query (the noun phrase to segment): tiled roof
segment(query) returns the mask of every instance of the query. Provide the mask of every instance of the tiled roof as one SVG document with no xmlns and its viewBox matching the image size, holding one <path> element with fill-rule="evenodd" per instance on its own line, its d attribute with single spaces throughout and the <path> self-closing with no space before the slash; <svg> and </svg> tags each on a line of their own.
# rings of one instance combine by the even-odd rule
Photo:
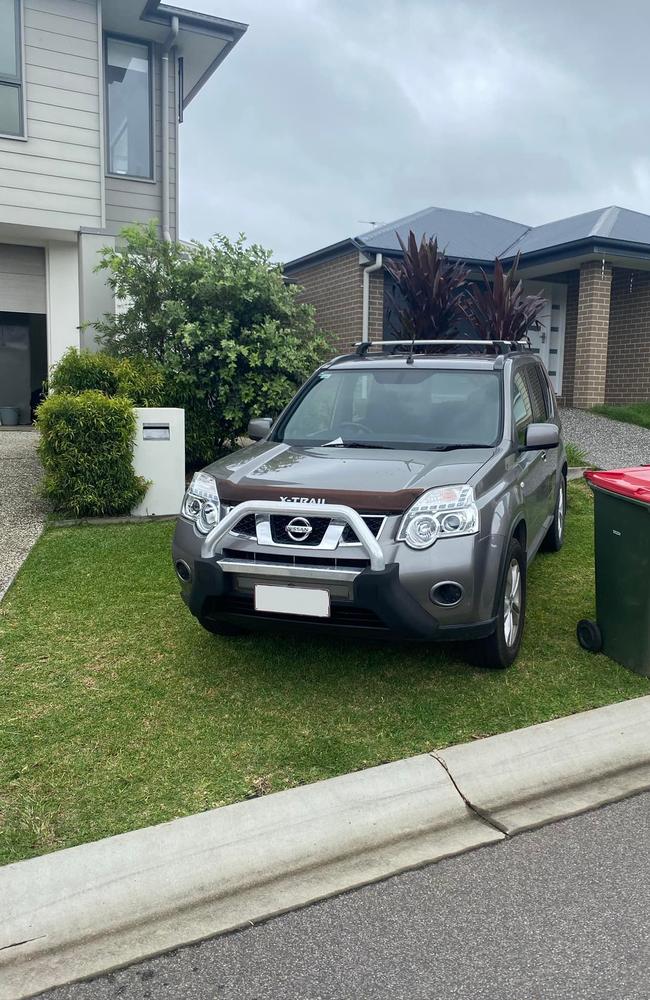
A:
<svg viewBox="0 0 650 1000">
<path fill-rule="evenodd" d="M 479 212 L 465 212 L 432 207 L 354 237 L 357 244 L 374 252 L 399 250 L 396 230 L 405 241 L 411 228 L 419 240 L 423 235 L 438 238 L 439 245 L 451 256 L 474 261 L 492 261 L 496 256 L 511 258 L 519 251 L 523 255 L 548 250 L 591 239 L 637 244 L 650 248 L 650 215 L 614 206 L 604 208 L 533 227 Z"/>
</svg>

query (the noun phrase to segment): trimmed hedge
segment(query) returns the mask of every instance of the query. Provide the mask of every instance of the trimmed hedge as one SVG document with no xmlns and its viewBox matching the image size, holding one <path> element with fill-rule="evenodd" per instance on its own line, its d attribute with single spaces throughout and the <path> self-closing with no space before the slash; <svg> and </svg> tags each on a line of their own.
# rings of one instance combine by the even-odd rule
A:
<svg viewBox="0 0 650 1000">
<path fill-rule="evenodd" d="M 164 374 L 160 367 L 144 359 L 117 358 L 102 352 L 79 351 L 71 347 L 62 357 L 52 371 L 49 381 L 49 389 L 56 393 L 78 394 L 90 390 L 97 390 L 111 397 L 124 396 L 136 406 L 164 406 Z"/>
<path fill-rule="evenodd" d="M 71 517 L 126 515 L 143 499 L 149 483 L 133 471 L 132 452 L 136 426 L 136 418 L 130 399 L 120 396 L 110 397 L 97 389 L 74 394 L 58 392 L 44 401 L 37 410 L 37 426 L 41 433 L 39 454 L 45 469 L 43 492 L 55 511 Z"/>
</svg>

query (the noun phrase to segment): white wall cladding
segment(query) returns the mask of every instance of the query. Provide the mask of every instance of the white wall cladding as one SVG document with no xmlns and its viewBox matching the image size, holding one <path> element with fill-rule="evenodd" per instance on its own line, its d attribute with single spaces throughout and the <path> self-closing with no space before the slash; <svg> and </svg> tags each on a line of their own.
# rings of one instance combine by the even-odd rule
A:
<svg viewBox="0 0 650 1000">
<path fill-rule="evenodd" d="M 155 137 L 154 182 L 111 176 L 107 176 L 105 181 L 106 201 L 106 229 L 113 235 L 117 235 L 124 226 L 136 222 L 145 223 L 151 219 L 161 221 L 162 207 L 162 186 L 161 182 L 162 154 L 160 63 L 159 50 L 154 46 L 153 56 L 154 70 L 154 133 Z M 170 59 L 169 70 L 170 94 L 169 102 L 170 168 L 170 229 L 172 237 L 176 237 L 177 221 L 176 173 L 177 153 L 177 120 L 176 75 L 175 60 Z"/>
<path fill-rule="evenodd" d="M 0 222 L 64 229 L 101 226 L 101 201 L 99 49 L 98 13 L 96 0 L 24 0 L 24 73 L 27 103 L 27 141 L 0 138 Z"/>
<path fill-rule="evenodd" d="M 47 312 L 45 253 L 44 249 L 35 247 L 0 244 L 0 310 L 10 312 L 43 313 Z"/>
</svg>

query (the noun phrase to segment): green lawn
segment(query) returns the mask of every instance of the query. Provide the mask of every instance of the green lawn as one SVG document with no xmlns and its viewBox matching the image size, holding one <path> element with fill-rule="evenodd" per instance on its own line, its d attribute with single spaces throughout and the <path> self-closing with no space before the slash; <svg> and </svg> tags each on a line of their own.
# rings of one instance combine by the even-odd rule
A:
<svg viewBox="0 0 650 1000">
<path fill-rule="evenodd" d="M 637 403 L 622 406 L 612 405 L 597 405 L 592 408 L 594 412 L 598 413 L 612 419 L 641 426 L 650 429 L 650 401 Z"/>
<path fill-rule="evenodd" d="M 180 601 L 169 555 L 171 523 L 51 529 L 40 540 L 0 609 L 0 862 L 7 862 L 218 806 L 229 802 L 647 693 L 649 683 L 603 657 L 584 653 L 573 638 L 576 620 L 593 612 L 591 498 L 581 484 L 571 486 L 567 544 L 561 554 L 538 557 L 531 571 L 528 627 L 520 659 L 509 672 L 488 672 L 469 667 L 444 650 L 419 646 L 279 638 L 218 639 L 203 632 Z"/>
</svg>

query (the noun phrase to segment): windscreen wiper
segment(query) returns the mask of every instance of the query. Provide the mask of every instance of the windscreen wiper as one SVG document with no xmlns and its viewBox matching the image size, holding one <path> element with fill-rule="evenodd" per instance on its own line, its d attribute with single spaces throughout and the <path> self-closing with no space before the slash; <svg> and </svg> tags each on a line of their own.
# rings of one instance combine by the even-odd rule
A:
<svg viewBox="0 0 650 1000">
<path fill-rule="evenodd" d="M 360 448 L 383 449 L 392 450 L 391 446 L 387 445 L 369 442 L 360 442 L 356 441 L 348 442 L 336 441 L 320 446 L 327 448 Z"/>
<path fill-rule="evenodd" d="M 462 449 L 469 449 L 478 448 L 483 449 L 491 447 L 491 446 L 485 444 L 471 443 L 456 443 L 452 444 L 437 444 L 429 446 L 428 450 L 445 452 L 448 451 Z"/>
</svg>

